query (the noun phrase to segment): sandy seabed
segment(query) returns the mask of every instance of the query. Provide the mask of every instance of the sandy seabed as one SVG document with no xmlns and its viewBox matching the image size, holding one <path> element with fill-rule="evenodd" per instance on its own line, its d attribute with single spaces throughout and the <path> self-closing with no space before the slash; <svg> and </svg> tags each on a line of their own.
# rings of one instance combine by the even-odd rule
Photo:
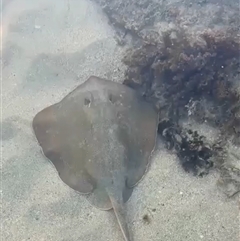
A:
<svg viewBox="0 0 240 241">
<path fill-rule="evenodd" d="M 42 155 L 31 128 L 31 122 L 34 115 L 43 108 L 58 101 L 91 75 L 95 75 L 122 82 L 125 68 L 121 61 L 124 50 L 116 44 L 114 31 L 108 24 L 107 19 L 98 6 L 89 1 L 59 0 L 52 1 L 42 0 L 4 0 L 3 5 L 3 20 L 1 28 L 3 33 L 2 56 L 2 114 L 2 188 L 2 218 L 3 228 L 1 236 L 4 241 L 36 240 L 57 241 L 87 241 L 124 240 L 112 211 L 104 212 L 90 206 L 85 197 L 76 193 L 62 183 L 53 167 Z M 222 241 L 226 240 L 235 241 L 239 240 L 239 196 L 229 199 L 216 187 L 217 174 L 213 172 L 205 178 L 196 178 L 185 173 L 180 166 L 174 155 L 167 151 L 159 140 L 149 171 L 143 180 L 134 190 L 132 197 L 126 205 L 126 217 L 133 232 L 134 240 L 138 241 L 176 241 L 189 240 Z M 148 222 L 144 219 L 148 215 Z"/>
</svg>

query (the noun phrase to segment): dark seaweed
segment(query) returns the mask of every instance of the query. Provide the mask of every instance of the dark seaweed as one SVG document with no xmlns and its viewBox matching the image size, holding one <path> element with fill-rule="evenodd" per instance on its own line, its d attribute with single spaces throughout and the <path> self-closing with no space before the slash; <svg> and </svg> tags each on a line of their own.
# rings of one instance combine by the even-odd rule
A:
<svg viewBox="0 0 240 241">
<path fill-rule="evenodd" d="M 239 79 L 240 68 L 239 55 L 240 46 L 237 40 L 230 33 L 214 32 L 204 32 L 200 35 L 201 39 L 195 42 L 191 39 L 182 30 L 174 32 L 175 36 L 173 39 L 171 30 L 163 35 L 163 41 L 158 44 L 146 44 L 136 49 L 129 51 L 123 61 L 129 66 L 123 83 L 138 90 L 149 101 L 153 102 L 160 112 L 159 129 L 159 133 L 165 142 L 167 147 L 175 150 L 184 170 L 200 176 L 208 173 L 209 169 L 214 166 L 214 161 L 220 158 L 213 158 L 218 156 L 213 146 L 209 145 L 204 137 L 193 131 L 184 129 L 179 123 L 179 121 L 190 117 L 201 123 L 206 122 L 211 125 L 220 129 L 224 139 L 234 135 L 235 141 L 239 140 L 240 132 L 240 94 L 237 90 L 236 86 L 240 86 Z"/>
<path fill-rule="evenodd" d="M 211 158 L 214 154 L 214 150 L 209 146 L 207 146 L 205 140 L 204 136 L 200 136 L 197 132 L 190 129 L 185 129 L 175 125 L 169 121 L 165 120 L 159 123 L 158 132 L 162 137 L 166 144 L 166 148 L 170 150 L 173 149 L 175 150 L 183 168 L 186 172 L 191 172 L 195 175 L 202 176 L 208 173 L 209 169 L 213 166 L 213 162 Z"/>
<path fill-rule="evenodd" d="M 112 25 L 116 28 L 121 29 L 122 41 L 126 43 L 125 36 L 130 37 L 131 48 L 126 55 L 124 62 L 128 67 L 124 83 L 140 92 L 147 100 L 154 103 L 160 112 L 159 133 L 168 148 L 175 150 L 184 169 L 194 174 L 200 175 L 208 173 L 209 169 L 213 166 L 220 170 L 225 191 L 230 196 L 240 190 L 240 176 L 239 165 L 240 155 L 233 160 L 227 149 L 230 141 L 238 148 L 240 144 L 240 61 L 239 36 L 240 24 L 239 5 L 237 8 L 235 0 L 223 1 L 215 0 L 199 1 L 187 0 L 177 1 L 133 0 L 129 1 L 121 0 L 94 0 L 101 6 L 109 18 Z M 211 125 L 220 131 L 219 141 L 210 145 L 206 139 L 199 136 L 189 138 L 188 131 L 180 123 L 190 118 L 200 123 Z M 178 142 L 180 136 L 182 143 Z M 198 153 L 198 148 L 203 149 Z M 234 163 L 234 168 L 230 167 Z"/>
</svg>

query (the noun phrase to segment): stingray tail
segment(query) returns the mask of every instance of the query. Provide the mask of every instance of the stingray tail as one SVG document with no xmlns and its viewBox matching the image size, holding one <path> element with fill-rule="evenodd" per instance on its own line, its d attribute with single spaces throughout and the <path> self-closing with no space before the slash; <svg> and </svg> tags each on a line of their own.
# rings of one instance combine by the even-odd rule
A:
<svg viewBox="0 0 240 241">
<path fill-rule="evenodd" d="M 123 204 L 123 200 L 119 201 L 113 197 L 111 195 L 110 198 L 113 208 L 115 214 L 120 227 L 123 235 L 125 239 L 125 241 L 131 241 L 128 227 L 127 223 L 125 219 Z"/>
</svg>

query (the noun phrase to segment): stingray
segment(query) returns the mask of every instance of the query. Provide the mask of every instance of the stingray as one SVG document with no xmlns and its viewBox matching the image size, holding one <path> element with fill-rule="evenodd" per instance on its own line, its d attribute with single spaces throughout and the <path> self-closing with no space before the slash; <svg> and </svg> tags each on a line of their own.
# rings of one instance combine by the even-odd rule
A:
<svg viewBox="0 0 240 241">
<path fill-rule="evenodd" d="M 131 196 L 133 188 L 142 178 L 147 170 L 150 159 L 154 150 L 157 135 L 158 117 L 157 112 L 151 104 L 147 102 L 134 90 L 127 86 L 94 76 L 92 76 L 70 93 L 59 102 L 48 107 L 37 113 L 33 120 L 32 124 L 35 135 L 45 157 L 49 159 L 55 167 L 62 181 L 71 188 L 82 194 L 87 194 L 88 201 L 94 206 L 102 210 L 109 210 L 113 208 L 125 240 L 129 241 L 131 240 L 127 223 L 125 220 L 124 208 L 124 204 Z"/>
</svg>

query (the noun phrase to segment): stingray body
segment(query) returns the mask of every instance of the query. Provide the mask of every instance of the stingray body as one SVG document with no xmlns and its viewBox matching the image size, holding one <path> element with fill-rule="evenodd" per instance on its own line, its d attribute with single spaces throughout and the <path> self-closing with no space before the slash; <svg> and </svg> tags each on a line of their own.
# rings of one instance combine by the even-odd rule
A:
<svg viewBox="0 0 240 241">
<path fill-rule="evenodd" d="M 156 111 L 150 104 L 146 102 L 133 90 L 126 86 L 93 76 L 78 87 L 59 102 L 40 111 L 34 118 L 32 123 L 34 132 L 44 154 L 53 164 L 63 182 L 73 189 L 83 194 L 89 194 L 88 199 L 91 204 L 102 210 L 109 210 L 113 208 L 125 239 L 127 241 L 131 240 L 127 223 L 125 222 L 123 205 L 129 198 L 132 192 L 132 188 L 140 181 L 147 169 L 150 157 L 154 149 L 157 135 L 158 115 Z"/>
</svg>

